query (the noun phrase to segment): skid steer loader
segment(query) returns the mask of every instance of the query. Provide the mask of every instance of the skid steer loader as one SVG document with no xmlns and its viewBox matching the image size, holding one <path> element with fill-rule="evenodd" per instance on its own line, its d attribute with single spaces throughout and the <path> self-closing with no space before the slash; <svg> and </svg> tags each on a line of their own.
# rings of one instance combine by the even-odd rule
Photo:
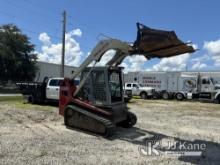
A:
<svg viewBox="0 0 220 165">
<path fill-rule="evenodd" d="M 86 59 L 84 61 L 74 72 L 72 78 L 65 78 L 60 88 L 59 113 L 64 116 L 64 122 L 67 127 L 74 128 L 90 132 L 104 136 L 111 136 L 114 132 L 114 127 L 119 126 L 129 128 L 136 124 L 137 118 L 135 114 L 131 112 L 129 112 L 123 97 L 123 79 L 122 72 L 123 68 L 119 66 L 125 57 L 135 55 L 142 55 L 147 58 L 145 59 L 169 57 L 185 53 L 191 53 L 195 51 L 192 46 L 179 40 L 174 32 L 158 30 L 149 28 L 139 23 L 137 23 L 138 32 L 136 41 L 132 45 L 126 42 L 121 41 L 117 39 L 109 39 L 101 40 Z M 112 49 L 116 51 L 116 52 L 113 58 L 106 63 L 106 66 L 102 67 L 97 67 L 96 64 L 107 51 Z M 80 75 L 80 83 L 77 87 L 74 83 L 74 79 Z"/>
</svg>

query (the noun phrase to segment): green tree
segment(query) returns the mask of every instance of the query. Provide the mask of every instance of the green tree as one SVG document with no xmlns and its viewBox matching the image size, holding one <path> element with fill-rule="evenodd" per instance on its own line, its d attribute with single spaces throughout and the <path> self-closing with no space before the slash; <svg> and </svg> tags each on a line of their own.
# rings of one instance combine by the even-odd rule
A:
<svg viewBox="0 0 220 165">
<path fill-rule="evenodd" d="M 5 81 L 9 80 L 16 81 L 31 81 L 35 76 L 36 71 L 37 71 L 36 63 L 37 55 L 33 53 L 34 51 L 34 45 L 30 43 L 30 41 L 28 37 L 24 34 L 22 34 L 21 30 L 16 26 L 12 24 L 8 24 L 6 25 L 0 26 L 0 80 Z"/>
</svg>

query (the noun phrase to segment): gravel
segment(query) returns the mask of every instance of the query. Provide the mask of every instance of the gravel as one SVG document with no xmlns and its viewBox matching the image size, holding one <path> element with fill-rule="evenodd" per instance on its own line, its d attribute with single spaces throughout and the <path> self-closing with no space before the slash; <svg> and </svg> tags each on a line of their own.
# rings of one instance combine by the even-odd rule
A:
<svg viewBox="0 0 220 165">
<path fill-rule="evenodd" d="M 15 164 L 19 165 L 28 164 L 120 164 L 210 164 L 218 164 L 220 160 L 220 105 L 211 103 L 189 102 L 166 101 L 158 100 L 146 100 L 134 99 L 128 105 L 131 111 L 137 115 L 138 121 L 136 125 L 132 129 L 117 128 L 113 137 L 108 139 L 75 130 L 68 129 L 64 126 L 62 116 L 59 116 L 57 107 L 40 107 L 27 105 L 28 109 L 22 108 L 17 108 L 12 103 L 0 103 L 0 164 Z M 147 156 L 139 149 L 146 149 L 146 140 L 155 140 L 155 138 L 163 142 L 172 142 L 194 144 L 205 144 L 206 150 L 202 152 L 202 156 L 166 155 L 163 147 L 158 148 L 161 154 L 160 156 L 153 155 Z"/>
</svg>

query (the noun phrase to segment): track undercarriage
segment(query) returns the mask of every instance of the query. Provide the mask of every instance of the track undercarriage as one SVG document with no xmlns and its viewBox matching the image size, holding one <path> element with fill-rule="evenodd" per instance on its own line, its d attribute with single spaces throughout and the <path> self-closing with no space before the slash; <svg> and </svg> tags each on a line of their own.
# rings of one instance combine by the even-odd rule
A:
<svg viewBox="0 0 220 165">
<path fill-rule="evenodd" d="M 137 119 L 135 114 L 128 112 L 127 117 L 127 119 L 121 122 L 115 124 L 109 119 L 105 117 L 101 116 L 97 114 L 92 113 L 82 108 L 75 105 L 68 105 L 66 108 L 64 118 L 64 122 L 67 128 L 69 128 L 78 129 L 83 131 L 100 135 L 106 137 L 112 136 L 116 127 L 117 126 L 126 127 L 124 128 L 129 128 L 136 124 Z"/>
</svg>

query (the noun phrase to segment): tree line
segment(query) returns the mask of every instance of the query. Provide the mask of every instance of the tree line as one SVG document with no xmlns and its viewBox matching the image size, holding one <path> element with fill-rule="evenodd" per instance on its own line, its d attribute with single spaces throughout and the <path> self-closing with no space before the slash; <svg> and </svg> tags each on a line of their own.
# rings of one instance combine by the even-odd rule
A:
<svg viewBox="0 0 220 165">
<path fill-rule="evenodd" d="M 35 76 L 37 69 L 36 62 L 37 58 L 37 54 L 34 53 L 35 47 L 30 41 L 30 39 L 27 35 L 23 34 L 21 30 L 16 26 L 12 24 L 8 24 L 0 26 L 0 81 L 6 81 L 10 80 L 14 82 L 19 81 L 32 81 Z"/>
</svg>

